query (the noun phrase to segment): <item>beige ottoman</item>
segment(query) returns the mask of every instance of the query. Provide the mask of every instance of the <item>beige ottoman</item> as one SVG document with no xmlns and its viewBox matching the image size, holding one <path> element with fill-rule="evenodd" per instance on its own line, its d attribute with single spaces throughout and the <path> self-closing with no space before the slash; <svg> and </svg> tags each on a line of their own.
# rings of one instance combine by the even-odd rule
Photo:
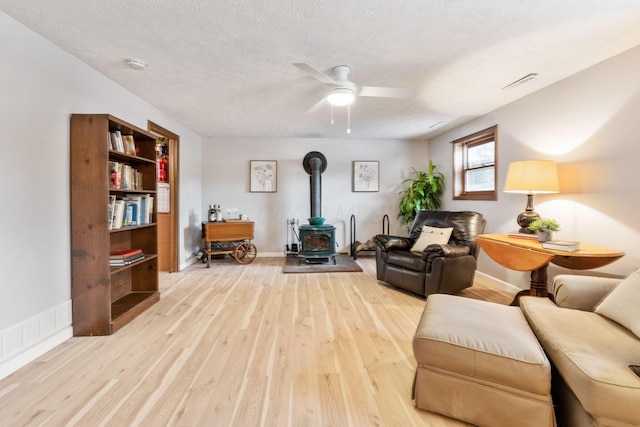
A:
<svg viewBox="0 0 640 427">
<path fill-rule="evenodd" d="M 480 426 L 555 426 L 555 418 L 550 392 L 551 380 L 550 364 L 519 308 L 483 301 L 441 294 L 431 294 L 428 299 L 413 341 L 414 354 L 417 361 L 417 368 L 414 386 L 414 399 L 418 408 L 438 413 Z"/>
</svg>

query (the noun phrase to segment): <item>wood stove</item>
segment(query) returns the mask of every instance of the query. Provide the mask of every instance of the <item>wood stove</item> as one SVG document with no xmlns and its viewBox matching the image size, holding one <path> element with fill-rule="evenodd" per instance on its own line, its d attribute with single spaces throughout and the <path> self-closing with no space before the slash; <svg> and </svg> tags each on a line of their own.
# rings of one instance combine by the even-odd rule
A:
<svg viewBox="0 0 640 427">
<path fill-rule="evenodd" d="M 331 225 L 303 225 L 299 227 L 299 231 L 302 250 L 299 255 L 299 261 L 302 257 L 308 263 L 316 263 L 329 262 L 331 259 L 335 265 L 335 227 Z"/>
<path fill-rule="evenodd" d="M 321 173 L 326 170 L 327 164 L 325 156 L 318 152 L 310 152 L 305 157 L 303 161 L 303 166 L 305 170 L 310 176 L 310 186 L 311 216 L 309 219 L 309 225 L 301 225 L 299 228 L 299 237 L 301 244 L 301 249 L 298 255 L 298 262 L 317 263 L 326 263 L 332 261 L 334 265 L 336 263 L 335 238 L 335 227 L 328 224 L 324 224 L 324 218 L 321 217 Z"/>
</svg>

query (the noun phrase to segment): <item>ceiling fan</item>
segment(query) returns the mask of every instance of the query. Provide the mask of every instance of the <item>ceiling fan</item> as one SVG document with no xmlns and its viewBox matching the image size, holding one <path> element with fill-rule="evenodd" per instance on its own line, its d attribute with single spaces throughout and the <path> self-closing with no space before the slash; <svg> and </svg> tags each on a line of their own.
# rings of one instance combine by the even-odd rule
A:
<svg viewBox="0 0 640 427">
<path fill-rule="evenodd" d="M 329 76 L 316 68 L 306 63 L 293 63 L 293 65 L 306 72 L 320 81 L 326 84 L 329 88 L 327 95 L 308 110 L 307 114 L 314 113 L 326 105 L 329 104 L 333 106 L 348 106 L 353 102 L 356 96 L 394 98 L 407 99 L 412 97 L 415 91 L 412 89 L 388 87 L 364 86 L 357 87 L 356 84 L 348 80 L 348 76 L 351 70 L 349 66 L 343 65 L 336 66 L 332 69 L 334 77 Z"/>
</svg>

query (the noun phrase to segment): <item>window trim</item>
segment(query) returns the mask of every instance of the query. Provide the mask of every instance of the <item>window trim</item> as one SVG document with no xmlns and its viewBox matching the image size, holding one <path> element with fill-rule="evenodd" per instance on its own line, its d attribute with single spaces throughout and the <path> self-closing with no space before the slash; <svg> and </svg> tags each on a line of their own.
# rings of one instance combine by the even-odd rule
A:
<svg viewBox="0 0 640 427">
<path fill-rule="evenodd" d="M 488 128 L 458 139 L 451 142 L 453 149 L 453 200 L 487 200 L 496 201 L 498 197 L 498 178 L 498 124 Z M 494 141 L 494 160 L 493 164 L 494 172 L 494 189 L 489 191 L 466 191 L 466 171 L 479 168 L 466 168 L 465 161 L 465 155 L 468 148 L 482 144 Z"/>
</svg>

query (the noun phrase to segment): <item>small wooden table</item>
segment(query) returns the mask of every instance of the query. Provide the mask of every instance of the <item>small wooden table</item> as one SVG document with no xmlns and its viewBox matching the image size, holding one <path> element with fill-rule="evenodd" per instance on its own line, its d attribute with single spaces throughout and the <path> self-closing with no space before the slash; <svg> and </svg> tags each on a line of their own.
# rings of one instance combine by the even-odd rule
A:
<svg viewBox="0 0 640 427">
<path fill-rule="evenodd" d="M 530 290 L 526 290 L 519 293 L 514 300 L 516 304 L 520 295 L 530 295 L 544 297 L 548 296 L 547 282 L 548 280 L 547 269 L 549 262 L 566 268 L 580 270 L 598 268 L 606 265 L 624 256 L 625 252 L 619 250 L 580 243 L 579 250 L 571 252 L 560 251 L 543 248 L 541 243 L 536 240 L 510 237 L 506 234 L 484 234 L 477 236 L 478 243 L 488 256 L 501 265 L 507 268 L 518 271 L 531 271 L 531 281 Z"/>
</svg>

